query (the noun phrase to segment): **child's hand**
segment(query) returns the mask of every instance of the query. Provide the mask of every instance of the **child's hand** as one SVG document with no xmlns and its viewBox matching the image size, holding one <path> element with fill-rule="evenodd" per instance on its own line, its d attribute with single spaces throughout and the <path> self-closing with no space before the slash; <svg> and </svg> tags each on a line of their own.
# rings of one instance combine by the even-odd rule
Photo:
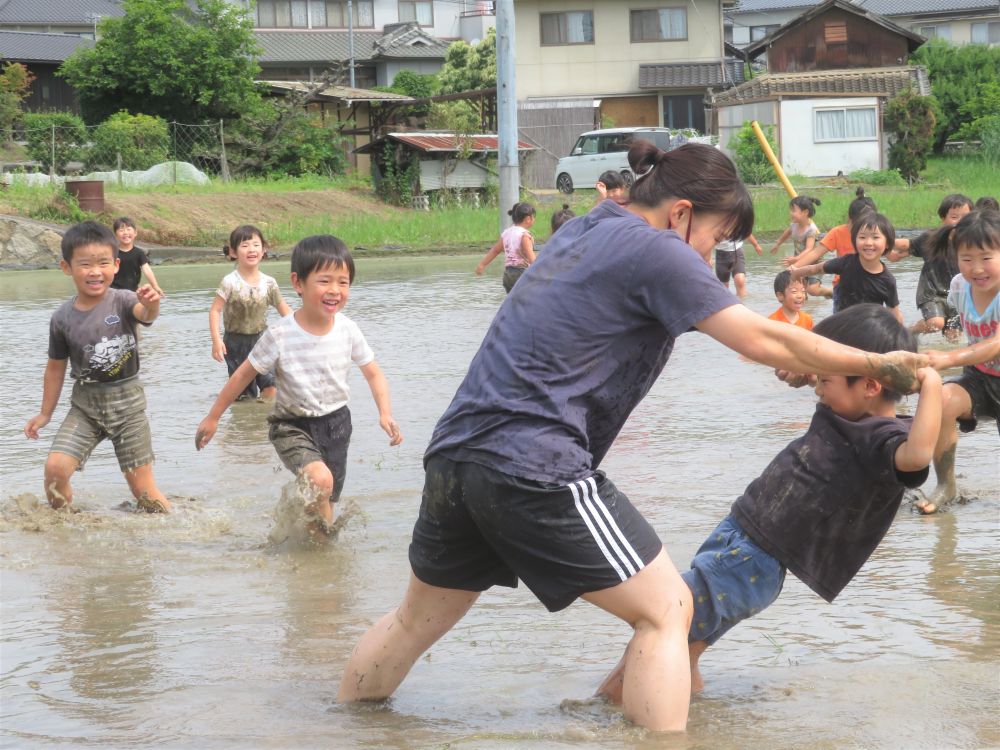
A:
<svg viewBox="0 0 1000 750">
<path fill-rule="evenodd" d="M 199 451 L 207 445 L 213 437 L 217 429 L 218 421 L 207 416 L 200 424 L 197 430 L 195 440 L 196 449 Z"/>
<path fill-rule="evenodd" d="M 602 181 L 598 181 L 595 186 L 596 190 L 600 196 L 602 200 L 607 198 L 607 194 L 608 192 L 607 187 Z"/>
<path fill-rule="evenodd" d="M 796 280 L 801 278 L 807 275 L 805 268 L 793 267 L 788 268 L 790 275 L 791 280 Z"/>
<path fill-rule="evenodd" d="M 950 352 L 935 350 L 926 350 L 922 353 L 926 355 L 929 361 L 929 366 L 937 370 L 947 369 L 952 366 L 952 356 Z"/>
<path fill-rule="evenodd" d="M 759 243 L 754 243 L 753 246 L 758 256 L 762 256 L 762 249 Z"/>
<path fill-rule="evenodd" d="M 384 416 L 380 418 L 380 427 L 390 436 L 390 446 L 395 446 L 401 444 L 403 437 L 396 421 L 390 416 Z"/>
<path fill-rule="evenodd" d="M 27 438 L 35 440 L 39 439 L 39 430 L 45 427 L 49 422 L 51 417 L 40 413 L 28 421 L 24 428 L 24 433 Z"/>
<path fill-rule="evenodd" d="M 778 379 L 786 383 L 791 387 L 798 388 L 806 386 L 815 386 L 817 382 L 817 376 L 814 374 L 809 374 L 797 373 L 786 370 L 776 369 L 775 374 Z"/>
<path fill-rule="evenodd" d="M 772 254 L 772 255 L 777 253 L 780 247 L 780 245 L 776 245 L 771 249 L 770 254 Z"/>
<path fill-rule="evenodd" d="M 228 352 L 226 347 L 223 341 L 219 341 L 217 342 L 213 342 L 212 351 L 212 356 L 217 362 L 225 362 L 225 356 Z"/>
<path fill-rule="evenodd" d="M 792 267 L 799 260 L 798 256 L 791 256 L 781 260 L 782 264 L 787 268 Z"/>
<path fill-rule="evenodd" d="M 149 284 L 146 284 L 139 287 L 136 292 L 139 302 L 146 306 L 159 302 L 163 295 L 161 291 L 159 291 Z"/>
<path fill-rule="evenodd" d="M 165 297 L 165 293 L 162 288 L 157 285 L 153 285 L 153 287 L 156 292 L 161 298 Z"/>
<path fill-rule="evenodd" d="M 482 275 L 484 271 L 484 268 L 481 263 L 479 266 L 478 264 L 475 270 L 475 274 L 478 276 Z"/>
<path fill-rule="evenodd" d="M 932 388 L 936 387 L 940 389 L 942 381 L 939 371 L 932 366 L 918 368 L 916 372 L 916 378 L 920 385 L 921 392 L 928 387 Z"/>
</svg>

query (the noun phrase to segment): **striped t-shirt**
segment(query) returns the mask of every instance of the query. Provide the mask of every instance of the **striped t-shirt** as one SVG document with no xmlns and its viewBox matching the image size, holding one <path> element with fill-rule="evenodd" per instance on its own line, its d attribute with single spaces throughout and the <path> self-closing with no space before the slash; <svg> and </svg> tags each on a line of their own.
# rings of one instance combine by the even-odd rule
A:
<svg viewBox="0 0 1000 750">
<path fill-rule="evenodd" d="M 260 373 L 274 372 L 276 378 L 277 394 L 272 415 L 279 418 L 314 417 L 326 415 L 347 404 L 349 393 L 347 377 L 352 364 L 362 367 L 374 361 L 374 354 L 357 325 L 342 313 L 335 316 L 333 329 L 327 335 L 315 336 L 303 330 L 295 320 L 293 312 L 267 328 L 249 355 L 247 360 Z"/>
</svg>

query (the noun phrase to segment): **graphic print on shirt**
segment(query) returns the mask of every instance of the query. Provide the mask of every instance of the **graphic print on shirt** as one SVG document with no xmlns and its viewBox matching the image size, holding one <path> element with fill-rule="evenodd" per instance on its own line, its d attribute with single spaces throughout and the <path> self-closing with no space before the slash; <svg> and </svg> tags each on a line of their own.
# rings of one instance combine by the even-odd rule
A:
<svg viewBox="0 0 1000 750">
<path fill-rule="evenodd" d="M 101 341 L 93 345 L 88 344 L 84 347 L 84 351 L 89 357 L 89 366 L 83 376 L 85 378 L 93 378 L 94 373 L 103 373 L 105 377 L 97 379 L 104 380 L 113 380 L 121 371 L 126 364 L 135 356 L 136 348 L 136 339 L 131 333 L 124 333 L 109 339 L 103 336 Z M 117 316 L 108 316 L 114 318 L 117 323 Z"/>
</svg>

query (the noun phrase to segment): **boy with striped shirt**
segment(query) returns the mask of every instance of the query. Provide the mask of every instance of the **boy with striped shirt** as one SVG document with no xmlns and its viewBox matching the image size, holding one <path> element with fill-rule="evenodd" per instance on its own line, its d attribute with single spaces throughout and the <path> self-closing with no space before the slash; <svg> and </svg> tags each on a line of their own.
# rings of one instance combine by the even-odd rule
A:
<svg viewBox="0 0 1000 750">
<path fill-rule="evenodd" d="M 333 506 L 343 488 L 348 447 L 352 429 L 348 401 L 347 375 L 352 364 L 358 366 L 369 385 L 379 413 L 380 424 L 394 446 L 402 443 L 402 435 L 392 415 L 388 384 L 358 326 L 341 312 L 348 300 L 355 273 L 354 261 L 343 242 L 328 234 L 304 238 L 293 248 L 291 260 L 291 283 L 303 302 L 300 308 L 267 329 L 248 356 L 230 378 L 196 432 L 196 447 L 200 450 L 214 437 L 219 418 L 259 373 L 274 372 L 278 394 L 270 417 L 269 437 L 284 465 L 298 476 L 305 478 L 315 494 L 305 513 L 314 516 L 322 529 L 333 521 Z"/>
</svg>

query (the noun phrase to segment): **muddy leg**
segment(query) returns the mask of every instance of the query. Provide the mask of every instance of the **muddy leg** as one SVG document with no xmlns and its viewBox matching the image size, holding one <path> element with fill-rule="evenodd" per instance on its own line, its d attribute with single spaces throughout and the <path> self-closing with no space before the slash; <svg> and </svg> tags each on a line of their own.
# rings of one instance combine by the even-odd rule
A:
<svg viewBox="0 0 1000 750">
<path fill-rule="evenodd" d="M 914 504 L 923 514 L 931 514 L 955 500 L 957 493 L 955 474 L 955 460 L 958 438 L 957 419 L 972 417 L 972 404 L 968 392 L 956 383 L 947 383 L 943 390 L 942 423 L 934 453 L 934 466 L 938 484 L 930 497 Z"/>
<path fill-rule="evenodd" d="M 70 479 L 79 466 L 79 462 L 76 458 L 64 453 L 52 452 L 48 454 L 44 472 L 44 487 L 46 496 L 50 505 L 55 510 L 71 504 L 73 495 Z"/>
</svg>

